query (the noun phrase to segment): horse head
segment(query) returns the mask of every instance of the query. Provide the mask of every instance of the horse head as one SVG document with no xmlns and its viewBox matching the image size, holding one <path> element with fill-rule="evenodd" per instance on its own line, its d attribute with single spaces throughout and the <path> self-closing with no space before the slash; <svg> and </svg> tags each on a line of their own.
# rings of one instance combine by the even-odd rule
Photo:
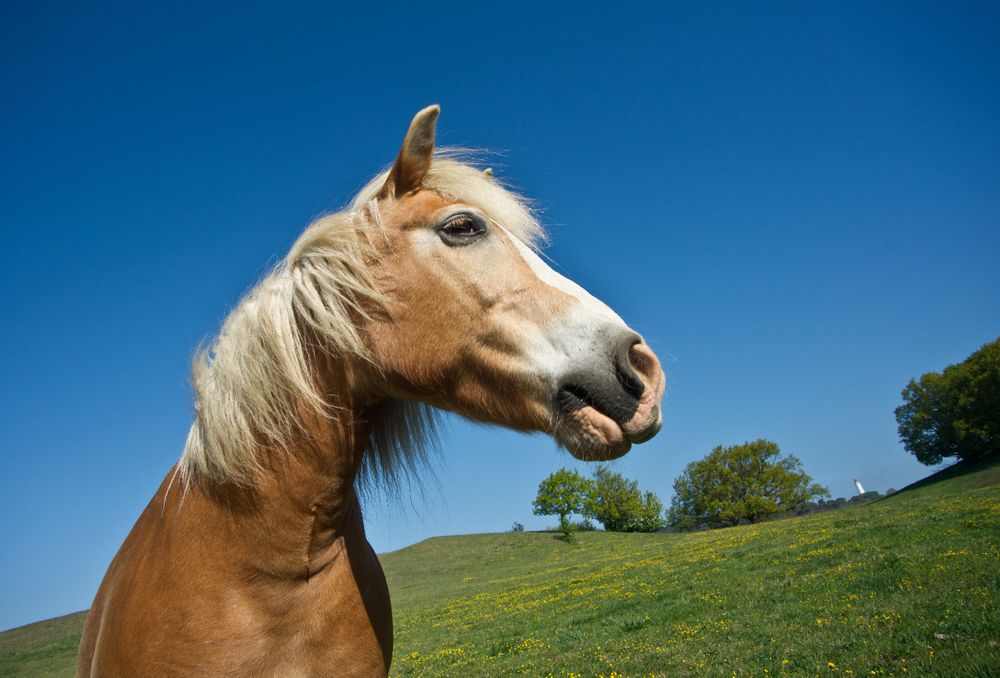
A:
<svg viewBox="0 0 1000 678">
<path fill-rule="evenodd" d="M 535 243 L 541 231 L 522 199 L 502 186 L 489 170 L 483 171 L 435 153 L 435 127 L 440 108 L 432 106 L 418 113 L 411 124 L 394 165 L 359 194 L 354 206 L 380 229 L 370 267 L 375 284 L 385 301 L 381 312 L 372 314 L 362 329 L 369 356 L 366 378 L 373 393 L 386 398 L 421 401 L 475 420 L 521 430 L 548 432 L 580 460 L 614 459 L 657 433 L 662 423 L 660 407 L 666 380 L 654 351 L 614 311 L 576 284 L 554 271 L 538 254 Z"/>
</svg>

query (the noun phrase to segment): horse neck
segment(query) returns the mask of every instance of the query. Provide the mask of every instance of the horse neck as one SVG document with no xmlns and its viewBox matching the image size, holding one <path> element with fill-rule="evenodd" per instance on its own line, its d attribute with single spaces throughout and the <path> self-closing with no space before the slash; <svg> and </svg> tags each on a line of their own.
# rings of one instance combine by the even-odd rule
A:
<svg viewBox="0 0 1000 678">
<path fill-rule="evenodd" d="M 225 538 L 234 553 L 242 553 L 252 566 L 276 575 L 294 578 L 310 577 L 335 558 L 345 539 L 364 539 L 360 508 L 355 489 L 355 482 L 372 427 L 365 414 L 365 399 L 358 393 L 350 365 L 325 358 L 320 366 L 320 378 L 330 399 L 335 405 L 326 416 L 303 411 L 301 431 L 279 449 L 260 450 L 263 469 L 250 488 L 224 484 L 198 488 L 206 502 L 194 502 L 199 506 L 223 518 Z"/>
</svg>

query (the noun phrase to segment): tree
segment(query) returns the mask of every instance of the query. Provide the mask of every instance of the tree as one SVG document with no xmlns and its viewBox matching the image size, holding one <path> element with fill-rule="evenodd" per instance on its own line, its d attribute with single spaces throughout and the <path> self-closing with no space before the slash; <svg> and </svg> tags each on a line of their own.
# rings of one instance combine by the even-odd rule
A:
<svg viewBox="0 0 1000 678">
<path fill-rule="evenodd" d="M 935 465 L 947 457 L 957 457 L 964 461 L 970 461 L 1000 452 L 1000 338 L 983 346 L 959 364 L 947 366 L 941 373 L 931 372 L 922 375 L 919 380 L 911 380 L 902 392 L 903 404 L 895 409 L 900 438 L 905 448 L 926 465 Z"/>
<path fill-rule="evenodd" d="M 812 482 L 811 477 L 802 471 L 800 461 L 792 455 L 782 457 L 777 443 L 761 439 L 729 447 L 718 446 L 704 459 L 690 463 L 674 484 L 675 492 L 668 515 L 668 523 L 676 528 L 687 529 L 700 526 L 719 527 L 747 522 L 754 523 L 769 515 L 790 510 L 814 498 L 829 496 L 827 489 Z"/>
<path fill-rule="evenodd" d="M 538 515 L 559 515 L 560 529 L 568 542 L 572 538 L 571 525 L 568 518 L 573 513 L 582 514 L 588 497 L 592 491 L 593 482 L 573 470 L 562 468 L 544 479 L 539 485 L 536 498 L 533 502 L 533 514 Z"/>
<path fill-rule="evenodd" d="M 600 464 L 595 471 L 593 488 L 583 513 L 601 522 L 606 530 L 629 532 L 655 532 L 664 526 L 663 505 L 653 492 L 641 493 L 636 481 L 631 481 Z"/>
</svg>

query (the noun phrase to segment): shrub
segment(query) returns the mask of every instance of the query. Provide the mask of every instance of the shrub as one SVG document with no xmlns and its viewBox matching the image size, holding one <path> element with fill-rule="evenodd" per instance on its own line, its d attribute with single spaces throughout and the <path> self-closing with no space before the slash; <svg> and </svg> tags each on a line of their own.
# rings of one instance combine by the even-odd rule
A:
<svg viewBox="0 0 1000 678">
<path fill-rule="evenodd" d="M 900 439 L 906 448 L 922 463 L 929 465 L 937 464 L 947 457 L 957 457 L 964 461 L 970 461 L 1000 452 L 1000 338 L 983 346 L 959 364 L 949 365 L 941 372 L 929 372 L 909 382 L 902 392 L 903 404 L 895 409 Z"/>
<path fill-rule="evenodd" d="M 639 489 L 636 481 L 628 480 L 603 465 L 599 465 L 595 471 L 593 486 L 584 510 L 584 514 L 601 522 L 606 530 L 628 532 L 656 532 L 664 526 L 663 505 L 653 492 L 642 493 Z"/>
<path fill-rule="evenodd" d="M 812 483 L 812 478 L 802 471 L 800 461 L 792 455 L 781 457 L 777 443 L 761 439 L 730 447 L 717 446 L 705 459 L 689 464 L 682 475 L 674 483 L 675 494 L 670 508 L 668 522 L 679 529 L 690 529 L 696 526 L 719 527 L 747 522 L 755 523 L 770 515 L 792 510 L 812 499 L 828 495 L 826 488 Z M 847 503 L 842 498 L 836 502 Z"/>
<path fill-rule="evenodd" d="M 558 515 L 560 528 L 564 541 L 573 542 L 573 533 L 569 520 L 571 514 L 581 514 L 594 484 L 574 470 L 562 468 L 544 479 L 539 485 L 536 498 L 533 503 L 533 511 L 535 515 Z"/>
</svg>

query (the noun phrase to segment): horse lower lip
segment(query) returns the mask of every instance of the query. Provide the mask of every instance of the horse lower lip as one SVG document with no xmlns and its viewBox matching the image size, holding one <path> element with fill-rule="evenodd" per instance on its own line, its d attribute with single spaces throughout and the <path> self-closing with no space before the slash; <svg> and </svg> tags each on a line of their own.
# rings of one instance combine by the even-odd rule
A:
<svg viewBox="0 0 1000 678">
<path fill-rule="evenodd" d="M 653 438 L 659 430 L 659 427 L 654 425 L 635 433 L 626 433 L 625 436 L 631 442 L 635 444 L 641 444 Z"/>
<path fill-rule="evenodd" d="M 617 457 L 626 452 L 631 445 L 624 431 L 618 423 L 599 410 L 588 405 L 583 406 L 565 414 L 565 419 L 556 427 L 568 436 L 557 435 L 567 446 L 575 457 L 586 460 L 596 460 Z"/>
<path fill-rule="evenodd" d="M 662 426 L 662 420 L 659 414 L 658 408 L 653 409 L 652 422 L 640 430 L 631 432 L 623 430 L 627 439 L 632 443 L 639 444 L 646 442 L 655 436 L 660 430 Z"/>
</svg>

